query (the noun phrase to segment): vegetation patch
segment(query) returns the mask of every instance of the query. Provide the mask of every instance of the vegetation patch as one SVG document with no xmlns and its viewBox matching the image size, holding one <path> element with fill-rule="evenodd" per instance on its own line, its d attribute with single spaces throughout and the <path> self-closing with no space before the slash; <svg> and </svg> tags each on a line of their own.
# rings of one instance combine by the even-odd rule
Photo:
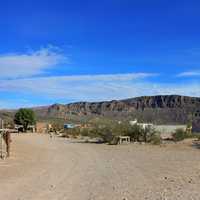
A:
<svg viewBox="0 0 200 200">
<path fill-rule="evenodd" d="M 185 130 L 181 129 L 176 129 L 172 136 L 173 136 L 174 141 L 176 141 L 176 142 L 184 140 L 186 137 L 187 139 L 187 132 L 186 134 Z"/>
</svg>

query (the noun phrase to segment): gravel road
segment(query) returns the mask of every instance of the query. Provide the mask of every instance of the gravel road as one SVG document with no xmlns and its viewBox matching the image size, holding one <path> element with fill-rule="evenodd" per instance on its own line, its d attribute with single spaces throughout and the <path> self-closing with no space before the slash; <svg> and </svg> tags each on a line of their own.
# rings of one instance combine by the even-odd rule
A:
<svg viewBox="0 0 200 200">
<path fill-rule="evenodd" d="M 94 144 L 73 142 L 63 138 L 56 138 L 50 139 L 47 135 L 31 134 L 13 135 L 12 149 L 10 158 L 6 160 L 0 160 L 0 199 L 11 200 L 130 200 L 180 200 L 200 200 L 200 149 L 192 147 L 190 141 L 183 144 L 176 144 L 164 146 L 157 146 L 133 144 L 113 146 L 102 144 Z"/>
</svg>

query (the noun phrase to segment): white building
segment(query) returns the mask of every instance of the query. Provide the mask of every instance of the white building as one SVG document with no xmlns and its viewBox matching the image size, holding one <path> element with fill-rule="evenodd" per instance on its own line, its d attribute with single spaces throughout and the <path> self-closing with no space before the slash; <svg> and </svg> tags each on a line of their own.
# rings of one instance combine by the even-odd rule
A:
<svg viewBox="0 0 200 200">
<path fill-rule="evenodd" d="M 137 119 L 136 119 L 133 121 L 128 122 L 131 124 L 129 125 L 133 125 L 131 126 L 137 125 L 143 128 L 144 129 L 149 128 L 153 128 L 154 125 L 151 123 L 138 123 Z"/>
</svg>

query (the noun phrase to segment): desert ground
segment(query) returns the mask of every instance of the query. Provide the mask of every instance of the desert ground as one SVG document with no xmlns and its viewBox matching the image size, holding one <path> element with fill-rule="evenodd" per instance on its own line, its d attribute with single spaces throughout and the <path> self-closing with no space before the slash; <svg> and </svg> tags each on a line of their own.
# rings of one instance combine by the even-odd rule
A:
<svg viewBox="0 0 200 200">
<path fill-rule="evenodd" d="M 104 144 L 99 144 L 81 143 L 58 137 L 50 139 L 48 135 L 30 134 L 12 135 L 13 142 L 12 143 L 11 158 L 4 160 L 0 160 L 0 199 L 9 200 L 112 200 L 146 200 L 174 200 L 178 199 L 183 200 L 200 200 L 200 149 L 191 145 L 192 141 L 187 141 L 183 143 L 158 146 L 134 144 L 113 146 Z"/>
</svg>

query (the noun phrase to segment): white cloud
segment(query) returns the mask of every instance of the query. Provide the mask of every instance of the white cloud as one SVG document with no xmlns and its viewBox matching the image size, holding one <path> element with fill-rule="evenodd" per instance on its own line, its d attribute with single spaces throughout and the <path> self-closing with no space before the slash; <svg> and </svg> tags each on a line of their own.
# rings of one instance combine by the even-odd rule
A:
<svg viewBox="0 0 200 200">
<path fill-rule="evenodd" d="M 187 72 L 183 72 L 177 75 L 177 77 L 189 77 L 200 76 L 200 71 L 185 71 Z"/>
<path fill-rule="evenodd" d="M 194 96 L 199 96 L 200 92 L 200 82 L 191 82 L 187 84 L 175 83 L 172 84 L 168 83 L 159 83 L 153 82 L 148 80 L 148 76 L 149 77 L 155 76 L 155 74 L 137 73 L 130 74 L 121 74 L 99 75 L 66 76 L 47 77 L 37 78 L 22 79 L 8 80 L 10 81 L 2 80 L 0 82 L 0 92 L 6 91 L 7 92 L 17 92 L 21 94 L 24 99 L 28 95 L 34 96 L 34 98 L 42 99 L 43 98 L 48 99 L 52 99 L 55 103 L 60 101 L 64 102 L 79 101 L 98 101 L 105 100 L 120 99 L 147 95 L 174 94 Z"/>
<path fill-rule="evenodd" d="M 17 79 L 6 81 L 8 80 L 0 80 L 0 91 L 13 92 L 27 93 L 32 94 L 39 95 L 47 97 L 62 98 L 70 99 L 79 100 L 94 100 L 118 98 L 123 97 L 127 91 L 127 86 L 130 91 L 130 85 L 134 85 L 134 83 L 140 80 L 144 80 L 144 79 L 149 77 L 156 76 L 156 74 L 140 73 L 130 73 L 128 74 L 119 74 L 97 75 L 91 75 L 69 76 L 63 76 L 45 77 L 35 78 Z M 132 89 L 134 90 L 134 86 Z"/>
<path fill-rule="evenodd" d="M 21 54 L 10 54 L 0 55 L 0 72 L 1 70 L 0 77 L 2 79 L 9 78 L 13 78 L 26 77 L 40 74 L 44 72 L 45 70 L 50 68 L 60 63 L 65 62 L 67 61 L 67 57 L 66 57 L 58 51 L 58 48 L 51 46 L 46 47 L 48 48 L 43 48 L 39 49 L 39 50 Z"/>
</svg>

